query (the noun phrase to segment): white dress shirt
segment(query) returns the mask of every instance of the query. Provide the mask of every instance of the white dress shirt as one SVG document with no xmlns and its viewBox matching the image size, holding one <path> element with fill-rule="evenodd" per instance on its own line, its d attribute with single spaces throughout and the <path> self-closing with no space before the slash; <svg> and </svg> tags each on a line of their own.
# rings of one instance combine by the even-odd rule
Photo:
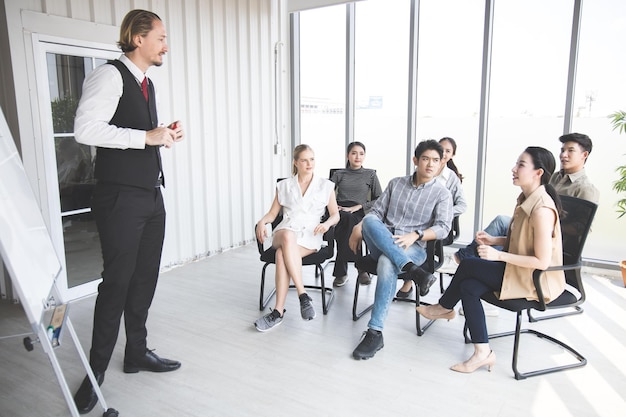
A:
<svg viewBox="0 0 626 417">
<path fill-rule="evenodd" d="M 101 65 L 93 70 L 84 80 L 82 95 L 78 106 L 74 123 L 74 133 L 76 141 L 83 144 L 108 148 L 129 149 L 145 149 L 146 131 L 128 128 L 123 128 L 108 124 L 116 110 L 123 91 L 123 80 L 119 70 L 112 65 Z M 146 75 L 129 59 L 123 53 L 118 60 L 124 63 L 137 80 L 139 86 Z"/>
</svg>

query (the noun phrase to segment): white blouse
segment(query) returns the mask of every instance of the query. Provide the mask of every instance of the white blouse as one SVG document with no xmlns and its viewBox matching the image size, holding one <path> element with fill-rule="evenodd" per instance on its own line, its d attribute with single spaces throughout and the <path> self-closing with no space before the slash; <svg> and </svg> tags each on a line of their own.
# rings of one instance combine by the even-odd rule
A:
<svg viewBox="0 0 626 417">
<path fill-rule="evenodd" d="M 323 238 L 322 234 L 313 235 L 314 229 L 320 222 L 335 186 L 333 182 L 321 177 L 314 176 L 306 192 L 303 196 L 296 175 L 279 182 L 277 188 L 278 201 L 282 207 L 283 219 L 274 230 L 288 229 L 296 232 L 298 245 L 318 251 L 322 247 Z"/>
</svg>

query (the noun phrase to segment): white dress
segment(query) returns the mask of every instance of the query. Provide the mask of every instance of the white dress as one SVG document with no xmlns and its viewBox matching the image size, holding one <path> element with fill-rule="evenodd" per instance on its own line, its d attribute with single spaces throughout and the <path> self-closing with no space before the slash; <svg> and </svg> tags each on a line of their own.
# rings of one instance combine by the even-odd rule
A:
<svg viewBox="0 0 626 417">
<path fill-rule="evenodd" d="M 322 247 L 323 238 L 322 234 L 314 235 L 314 229 L 320 222 L 335 186 L 334 183 L 324 178 L 314 176 L 304 195 L 301 194 L 301 190 L 296 175 L 279 182 L 277 186 L 278 201 L 282 207 L 283 219 L 274 230 L 288 229 L 296 232 L 298 245 L 318 251 Z"/>
</svg>

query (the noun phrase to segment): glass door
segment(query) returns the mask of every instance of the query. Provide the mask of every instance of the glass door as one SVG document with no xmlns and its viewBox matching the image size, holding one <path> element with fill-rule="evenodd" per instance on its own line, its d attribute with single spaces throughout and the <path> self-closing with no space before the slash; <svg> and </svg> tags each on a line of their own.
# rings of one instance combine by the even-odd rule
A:
<svg viewBox="0 0 626 417">
<path fill-rule="evenodd" d="M 64 301 L 70 300 L 94 294 L 100 281 L 102 266 L 101 248 L 94 218 L 91 213 L 90 202 L 95 183 L 94 176 L 95 147 L 80 144 L 75 141 L 73 131 L 75 113 L 82 91 L 83 80 L 93 69 L 119 56 L 119 51 L 86 48 L 39 41 L 37 78 L 40 89 L 40 107 L 43 143 L 42 145 L 46 176 L 48 202 L 50 209 L 50 234 L 63 265 L 63 271 L 56 284 Z"/>
</svg>

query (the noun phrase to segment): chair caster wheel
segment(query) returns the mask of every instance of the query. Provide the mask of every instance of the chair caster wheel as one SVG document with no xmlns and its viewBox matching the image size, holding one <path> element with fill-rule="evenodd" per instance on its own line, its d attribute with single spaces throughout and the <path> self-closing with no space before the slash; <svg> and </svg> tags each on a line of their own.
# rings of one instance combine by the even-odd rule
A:
<svg viewBox="0 0 626 417">
<path fill-rule="evenodd" d="M 111 407 L 104 412 L 103 417 L 117 417 L 119 416 L 119 412 Z"/>
<path fill-rule="evenodd" d="M 26 337 L 23 339 L 23 343 L 26 350 L 30 352 L 31 351 L 33 351 L 34 347 L 33 341 L 30 337 Z"/>
</svg>

